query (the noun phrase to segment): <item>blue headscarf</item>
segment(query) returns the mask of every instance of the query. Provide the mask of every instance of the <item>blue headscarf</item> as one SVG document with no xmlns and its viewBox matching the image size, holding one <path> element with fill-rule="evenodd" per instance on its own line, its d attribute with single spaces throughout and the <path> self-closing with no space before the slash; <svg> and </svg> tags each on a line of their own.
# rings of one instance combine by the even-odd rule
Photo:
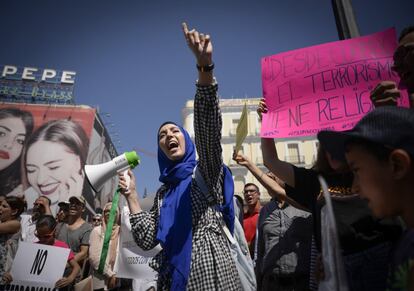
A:
<svg viewBox="0 0 414 291">
<path fill-rule="evenodd" d="M 170 160 L 158 145 L 158 160 L 160 172 L 159 180 L 168 187 L 164 197 L 160 212 L 157 238 L 163 248 L 167 261 L 166 269 L 160 271 L 167 272 L 172 279 L 171 290 L 185 290 L 190 273 L 192 246 L 191 184 L 193 171 L 197 163 L 195 153 L 195 147 L 187 131 L 181 127 L 172 122 L 165 122 L 160 128 L 166 124 L 173 124 L 179 127 L 185 139 L 185 154 L 180 160 L 176 161 Z M 233 181 L 229 170 L 225 166 L 224 202 L 220 209 L 227 224 L 232 232 L 234 228 L 233 187 Z"/>
</svg>

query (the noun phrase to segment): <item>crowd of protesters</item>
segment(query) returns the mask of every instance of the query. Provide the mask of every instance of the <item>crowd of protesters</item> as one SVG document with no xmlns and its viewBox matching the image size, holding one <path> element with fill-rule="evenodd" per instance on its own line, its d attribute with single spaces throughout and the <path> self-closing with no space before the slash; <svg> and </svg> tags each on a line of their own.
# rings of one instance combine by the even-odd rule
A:
<svg viewBox="0 0 414 291">
<path fill-rule="evenodd" d="M 231 172 L 223 163 L 220 140 L 222 123 L 217 91 L 217 82 L 213 74 L 213 49 L 210 36 L 189 29 L 183 24 L 184 37 L 197 62 L 198 78 L 194 107 L 195 145 L 186 130 L 172 121 L 162 123 L 156 135 L 158 144 L 158 160 L 162 185 L 157 192 L 151 211 L 142 211 L 136 190 L 137 180 L 131 170 L 129 184 L 121 174 L 118 185 L 129 207 L 132 234 L 137 245 L 147 251 L 160 244 L 162 249 L 149 263 L 157 272 L 157 290 L 249 290 L 246 286 L 258 290 L 318 290 L 322 282 L 334 278 L 329 265 L 342 265 L 346 284 L 333 289 L 340 290 L 414 290 L 414 115 L 411 108 L 396 107 L 402 86 L 406 88 L 409 94 L 410 106 L 414 106 L 414 26 L 402 31 L 394 57 L 394 71 L 400 76 L 401 84 L 384 79 L 371 93 L 371 99 L 375 108 L 358 122 L 352 130 L 343 132 L 323 131 L 318 134 L 319 146 L 317 160 L 311 169 L 301 168 L 279 159 L 274 140 L 265 137 L 261 139 L 264 163 L 268 170 L 264 172 L 243 154 L 235 151 L 233 158 L 239 165 L 246 167 L 271 196 L 270 202 L 261 205 L 259 186 L 250 182 L 244 186 L 242 202 L 235 198 Z M 119 278 L 114 269 L 121 234 L 119 222 L 120 208 L 115 209 L 115 221 L 111 231 L 107 232 L 112 203 L 106 203 L 102 213 L 93 216 L 90 222 L 84 220 L 87 203 L 83 196 L 73 195 L 58 203 L 44 195 L 39 196 L 31 206 L 21 198 L 7 194 L 22 186 L 20 178 L 7 174 L 17 182 L 0 197 L 0 287 L 14 281 L 10 271 L 20 241 L 36 243 L 70 249 L 64 274 L 56 283 L 56 289 L 72 290 L 77 282 L 91 275 L 94 290 L 124 290 L 128 284 Z M 334 262 L 328 257 L 323 235 L 326 230 L 327 205 L 319 181 L 319 175 L 326 180 L 336 222 L 341 260 Z M 234 255 L 234 245 L 246 257 L 244 269 L 254 268 L 254 282 L 248 281 L 249 276 L 240 271 L 240 258 Z M 101 271 L 100 261 L 106 232 L 109 234 L 108 254 Z M 264 98 L 258 106 L 259 121 L 268 110 Z M 33 121 L 24 116 L 19 118 L 29 120 L 24 132 L 31 132 Z M 9 111 L 5 118 L 16 118 L 16 112 Z M 21 147 L 18 152 L 27 152 L 27 148 Z M 21 161 L 17 156 L 12 162 Z"/>
</svg>

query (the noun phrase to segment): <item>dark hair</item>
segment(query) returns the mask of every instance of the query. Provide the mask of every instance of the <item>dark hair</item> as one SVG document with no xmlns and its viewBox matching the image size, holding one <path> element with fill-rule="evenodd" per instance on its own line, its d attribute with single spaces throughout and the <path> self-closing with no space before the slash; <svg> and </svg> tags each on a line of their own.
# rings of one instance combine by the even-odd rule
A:
<svg viewBox="0 0 414 291">
<path fill-rule="evenodd" d="M 43 215 L 37 220 L 36 224 L 36 228 L 38 228 L 42 227 L 47 226 L 48 229 L 51 230 L 55 229 L 57 222 L 55 218 L 51 215 Z"/>
<path fill-rule="evenodd" d="M 353 145 L 361 146 L 362 147 L 380 161 L 383 162 L 387 161 L 390 155 L 393 150 L 392 148 L 385 147 L 384 145 L 377 143 L 364 139 L 359 138 L 356 138 L 349 140 L 345 145 L 346 150 L 348 151 L 348 146 Z"/>
<path fill-rule="evenodd" d="M 260 192 L 259 188 L 256 184 L 252 183 L 247 183 L 244 185 L 244 189 L 249 186 L 254 186 L 259 194 Z"/>
<path fill-rule="evenodd" d="M 319 143 L 316 160 L 312 168 L 314 170 L 319 173 L 324 174 L 331 174 L 335 173 L 335 171 L 330 165 L 328 160 L 326 156 L 327 153 L 321 143 Z"/>
<path fill-rule="evenodd" d="M 22 198 L 15 196 L 9 196 L 5 198 L 5 200 L 12 210 L 17 210 L 17 213 L 13 215 L 13 218 L 17 219 L 23 213 L 25 206 L 24 200 Z"/>
<path fill-rule="evenodd" d="M 19 158 L 6 168 L 0 171 L 0 182 L 1 180 L 0 189 L 0 195 L 6 195 L 12 191 L 21 184 L 21 154 Z M 32 114 L 30 112 L 21 110 L 17 108 L 0 108 L 0 120 L 8 118 L 17 118 L 21 119 L 25 127 L 26 133 L 26 141 L 28 137 L 29 137 L 33 130 L 34 123 Z"/>
<path fill-rule="evenodd" d="M 414 26 L 409 26 L 405 28 L 401 31 L 401 32 L 398 39 L 398 42 L 402 42 L 400 41 L 407 35 L 413 32 L 414 32 Z"/>
<path fill-rule="evenodd" d="M 26 187 L 28 185 L 26 171 L 27 153 L 30 147 L 37 141 L 47 141 L 61 144 L 65 146 L 80 158 L 81 168 L 83 168 L 85 164 L 88 150 L 89 140 L 84 130 L 80 124 L 66 119 L 62 119 L 58 120 L 53 120 L 46 123 L 36 130 L 26 143 L 22 156 L 23 168 L 22 166 L 23 176 L 23 181 Z"/>
</svg>

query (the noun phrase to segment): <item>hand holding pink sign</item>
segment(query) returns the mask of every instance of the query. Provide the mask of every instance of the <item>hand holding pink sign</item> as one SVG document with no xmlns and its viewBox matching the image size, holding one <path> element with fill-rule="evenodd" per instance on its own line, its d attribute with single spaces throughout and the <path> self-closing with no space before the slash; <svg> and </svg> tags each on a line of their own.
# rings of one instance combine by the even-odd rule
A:
<svg viewBox="0 0 414 291">
<path fill-rule="evenodd" d="M 333 42 L 287 52 L 263 58 L 262 63 L 262 74 L 263 92 L 266 102 L 268 113 L 263 115 L 261 137 L 281 137 L 312 136 L 317 134 L 320 130 L 327 129 L 341 131 L 351 129 L 360 118 L 374 108 L 370 99 L 371 92 L 381 81 L 388 80 L 398 83 L 399 79 L 396 73 L 392 70 L 393 63 L 392 56 L 397 45 L 396 40 L 395 29 L 390 29 L 386 31 L 363 37 L 342 41 Z M 401 92 L 401 97 L 397 99 L 398 105 L 403 106 L 408 106 L 408 100 L 406 92 Z"/>
</svg>

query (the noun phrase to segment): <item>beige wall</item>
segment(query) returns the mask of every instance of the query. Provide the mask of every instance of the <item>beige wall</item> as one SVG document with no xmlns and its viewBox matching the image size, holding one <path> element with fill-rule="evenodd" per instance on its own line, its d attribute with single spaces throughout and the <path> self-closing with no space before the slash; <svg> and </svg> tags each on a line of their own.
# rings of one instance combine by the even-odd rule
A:
<svg viewBox="0 0 414 291">
<path fill-rule="evenodd" d="M 246 102 L 249 110 L 248 121 L 248 135 L 243 145 L 243 153 L 260 167 L 263 171 L 267 171 L 263 164 L 262 154 L 260 144 L 260 125 L 256 111 L 257 106 L 260 98 L 252 98 L 248 99 L 221 99 L 220 104 L 222 112 L 223 125 L 222 130 L 222 138 L 223 162 L 231 168 L 235 181 L 235 190 L 236 194 L 241 195 L 245 183 L 255 183 L 259 188 L 262 194 L 261 199 L 263 202 L 268 201 L 270 197 L 262 185 L 256 180 L 252 174 L 243 167 L 239 166 L 232 160 L 233 148 L 235 145 L 235 136 L 237 124 L 235 121 L 239 119 L 245 102 Z M 308 138 L 286 139 L 277 140 L 276 147 L 279 158 L 283 160 L 288 159 L 303 161 L 296 166 L 306 167 L 310 167 L 314 162 L 317 150 L 317 141 L 312 137 L 306 137 Z M 188 101 L 182 111 L 184 128 L 194 137 L 193 118 L 193 101 Z M 289 145 L 294 148 L 298 148 L 300 157 L 289 157 Z"/>
</svg>

